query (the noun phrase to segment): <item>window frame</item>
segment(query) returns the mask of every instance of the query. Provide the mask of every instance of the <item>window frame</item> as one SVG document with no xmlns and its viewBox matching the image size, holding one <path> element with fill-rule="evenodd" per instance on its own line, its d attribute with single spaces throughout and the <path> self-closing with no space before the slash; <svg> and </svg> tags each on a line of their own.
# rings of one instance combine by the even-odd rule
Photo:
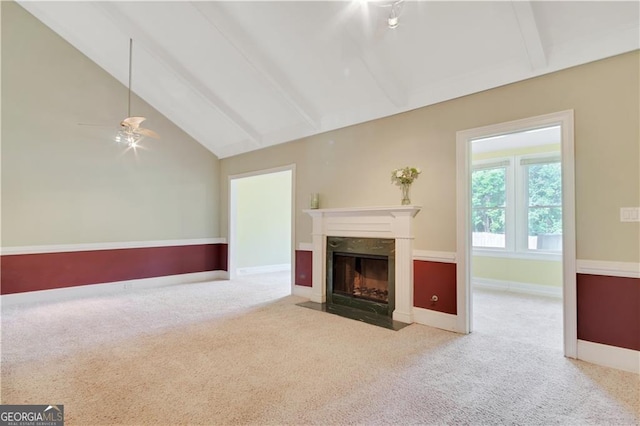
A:
<svg viewBox="0 0 640 426">
<path fill-rule="evenodd" d="M 473 161 L 471 167 L 471 172 L 482 169 L 497 168 L 506 163 L 505 177 L 506 199 L 505 214 L 505 248 L 491 247 L 477 247 L 471 244 L 472 254 L 480 256 L 520 259 L 545 260 L 557 261 L 562 259 L 563 254 L 562 250 L 557 251 L 533 249 L 528 249 L 528 236 L 529 232 L 528 221 L 529 198 L 528 193 L 528 178 L 527 167 L 521 164 L 522 160 L 553 159 L 562 166 L 561 151 L 548 151 L 540 153 L 505 156 L 488 159 Z M 562 203 L 558 207 L 563 208 Z M 474 207 L 470 205 L 472 212 Z"/>
<path fill-rule="evenodd" d="M 520 201 L 516 200 L 516 206 L 517 211 L 516 220 L 517 229 L 521 232 L 516 232 L 517 244 L 516 243 L 517 251 L 525 253 L 535 253 L 558 254 L 561 258 L 562 250 L 551 250 L 531 249 L 528 247 L 529 225 L 528 217 L 529 209 L 529 181 L 528 166 L 538 164 L 552 164 L 559 163 L 562 168 L 560 152 L 548 152 L 544 153 L 521 155 L 515 156 L 517 186 L 518 190 L 516 195 L 519 195 Z M 523 160 L 529 160 L 530 164 L 522 165 Z M 556 206 L 562 209 L 562 202 Z"/>
<path fill-rule="evenodd" d="M 486 250 L 490 252 L 502 253 L 506 252 L 513 251 L 515 242 L 514 234 L 515 228 L 513 219 L 515 214 L 514 207 L 514 198 L 513 160 L 513 156 L 507 156 L 505 157 L 499 157 L 483 160 L 474 161 L 471 169 L 471 173 L 481 170 L 500 168 L 505 167 L 505 247 L 477 247 L 472 245 L 472 250 Z M 471 203 L 471 210 L 473 213 L 474 207 Z"/>
</svg>

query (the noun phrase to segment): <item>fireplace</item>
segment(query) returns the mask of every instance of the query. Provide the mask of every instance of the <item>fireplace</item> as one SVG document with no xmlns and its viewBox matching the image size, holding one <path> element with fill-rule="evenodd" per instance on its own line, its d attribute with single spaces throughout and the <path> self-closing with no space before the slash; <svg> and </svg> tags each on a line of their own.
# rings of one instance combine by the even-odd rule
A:
<svg viewBox="0 0 640 426">
<path fill-rule="evenodd" d="M 348 316 L 345 312 L 355 311 L 360 315 L 365 312 L 378 319 L 383 318 L 392 325 L 397 322 L 408 324 L 413 323 L 413 238 L 412 221 L 421 208 L 417 206 L 390 206 L 386 207 L 337 208 L 304 210 L 312 217 L 312 287 L 309 297 L 311 302 L 328 307 L 333 311 L 342 310 L 341 315 Z M 348 273 L 353 275 L 353 280 L 359 280 L 359 287 L 353 282 L 353 288 L 346 284 L 334 284 L 334 278 L 343 276 Z M 387 268 L 387 293 L 385 301 L 384 288 L 381 297 L 378 282 L 383 281 L 384 269 L 378 262 L 386 260 Z M 334 277 L 333 262 L 338 262 L 338 271 Z M 365 293 L 363 298 L 363 279 Z"/>
<path fill-rule="evenodd" d="M 327 281 L 326 290 L 326 298 L 327 310 L 339 313 L 349 310 L 350 316 L 364 316 L 363 320 L 379 317 L 391 318 L 395 307 L 395 239 L 374 238 L 327 237 L 326 250 L 327 267 L 326 272 Z"/>
</svg>

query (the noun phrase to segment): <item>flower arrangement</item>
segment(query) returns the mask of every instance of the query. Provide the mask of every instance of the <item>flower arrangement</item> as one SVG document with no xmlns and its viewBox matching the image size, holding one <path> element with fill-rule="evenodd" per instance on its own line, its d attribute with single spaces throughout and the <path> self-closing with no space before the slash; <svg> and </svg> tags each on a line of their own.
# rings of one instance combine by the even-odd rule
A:
<svg viewBox="0 0 640 426">
<path fill-rule="evenodd" d="M 419 168 L 410 167 L 406 167 L 397 169 L 392 172 L 391 178 L 392 182 L 398 185 L 408 185 L 412 184 L 415 179 L 417 179 L 421 171 Z"/>
<path fill-rule="evenodd" d="M 397 169 L 392 172 L 391 178 L 392 182 L 397 185 L 401 186 L 402 192 L 402 196 L 401 205 L 410 205 L 411 203 L 409 193 L 409 189 L 414 180 L 417 179 L 421 171 L 419 168 L 410 167 L 406 167 Z"/>
</svg>

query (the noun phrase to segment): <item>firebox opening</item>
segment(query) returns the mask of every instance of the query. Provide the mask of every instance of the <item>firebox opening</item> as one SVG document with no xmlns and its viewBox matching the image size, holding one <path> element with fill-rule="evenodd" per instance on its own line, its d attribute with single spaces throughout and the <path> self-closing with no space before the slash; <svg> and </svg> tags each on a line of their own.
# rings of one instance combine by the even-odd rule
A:
<svg viewBox="0 0 640 426">
<path fill-rule="evenodd" d="M 379 325 L 383 324 L 392 325 L 391 319 L 395 308 L 395 239 L 340 237 L 329 236 L 327 240 L 326 256 L 327 264 L 326 306 L 328 311 L 341 315 Z"/>
<path fill-rule="evenodd" d="M 333 272 L 333 293 L 349 297 L 387 304 L 389 299 L 388 260 L 388 256 L 358 255 L 346 253 L 334 253 Z"/>
</svg>

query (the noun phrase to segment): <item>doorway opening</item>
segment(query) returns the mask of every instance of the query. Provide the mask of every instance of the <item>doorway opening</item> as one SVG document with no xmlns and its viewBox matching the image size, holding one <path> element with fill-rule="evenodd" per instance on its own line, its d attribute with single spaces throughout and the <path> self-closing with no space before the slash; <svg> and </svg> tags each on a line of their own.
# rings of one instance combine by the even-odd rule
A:
<svg viewBox="0 0 640 426">
<path fill-rule="evenodd" d="M 575 265 L 575 224 L 573 134 L 573 111 L 567 111 L 527 119 L 457 132 L 458 167 L 458 250 L 457 254 L 458 330 L 467 333 L 483 327 L 509 327 L 514 336 L 530 337 L 536 323 L 546 323 L 547 345 L 563 348 L 565 356 L 575 357 L 577 342 Z M 529 323 L 518 332 L 516 321 Z M 562 336 L 553 333 L 554 324 L 562 330 Z M 474 302 L 479 313 L 474 316 Z"/>
<path fill-rule="evenodd" d="M 294 166 L 288 166 L 282 168 L 265 170 L 247 174 L 230 176 L 229 181 L 230 206 L 229 217 L 229 274 L 231 279 L 250 275 L 278 273 L 287 277 L 287 286 L 292 287 L 293 242 Z"/>
<path fill-rule="evenodd" d="M 470 259 L 472 322 L 476 331 L 562 350 L 562 182 L 561 129 L 559 124 L 493 136 L 471 139 L 471 255 Z"/>
</svg>

